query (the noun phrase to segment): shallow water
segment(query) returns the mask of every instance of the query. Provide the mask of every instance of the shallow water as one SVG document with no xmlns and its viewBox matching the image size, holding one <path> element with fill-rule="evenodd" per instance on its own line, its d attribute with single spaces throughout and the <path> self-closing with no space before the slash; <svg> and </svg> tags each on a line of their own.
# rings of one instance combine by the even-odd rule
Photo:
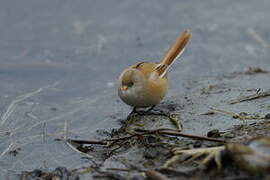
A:
<svg viewBox="0 0 270 180">
<path fill-rule="evenodd" d="M 230 72 L 240 71 L 249 66 L 258 66 L 270 70 L 269 51 L 270 35 L 268 31 L 269 27 L 269 1 L 264 0 L 259 3 L 251 0 L 247 1 L 216 1 L 212 0 L 204 1 L 152 1 L 142 2 L 137 0 L 89 1 L 54 1 L 50 2 L 33 0 L 21 1 L 0 1 L 0 114 L 0 174 L 4 176 L 11 173 L 38 168 L 46 168 L 53 169 L 58 166 L 65 166 L 69 168 L 79 167 L 88 163 L 81 159 L 79 155 L 62 142 L 53 140 L 64 136 L 95 139 L 97 129 L 109 130 L 120 126 L 117 120 L 126 118 L 131 109 L 118 100 L 115 84 L 118 75 L 126 67 L 139 61 L 159 60 L 178 34 L 186 29 L 192 29 L 193 39 L 180 60 L 175 63 L 170 72 L 171 89 L 166 100 L 175 95 L 181 100 L 181 94 L 189 93 L 188 82 L 203 76 L 214 76 Z M 201 131 L 195 131 L 193 121 L 186 120 L 186 131 L 200 133 L 209 128 L 209 123 L 199 123 Z M 259 33 L 263 40 L 257 39 L 253 32 Z M 18 150 L 18 155 L 14 156 L 8 152 Z M 219 123 L 216 128 L 222 127 L 224 123 Z M 226 124 L 228 128 L 234 124 Z"/>
</svg>

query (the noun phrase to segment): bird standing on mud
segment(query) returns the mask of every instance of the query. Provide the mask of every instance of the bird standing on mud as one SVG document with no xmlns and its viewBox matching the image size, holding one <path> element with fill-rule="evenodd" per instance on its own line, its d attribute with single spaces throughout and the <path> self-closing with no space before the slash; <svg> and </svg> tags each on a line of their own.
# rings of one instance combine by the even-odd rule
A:
<svg viewBox="0 0 270 180">
<path fill-rule="evenodd" d="M 171 46 L 169 50 L 165 54 L 160 62 L 141 62 L 131 66 L 124 70 L 121 74 L 118 80 L 118 94 L 122 101 L 134 108 L 132 112 L 136 112 L 136 108 L 143 108 L 150 107 L 151 110 L 155 105 L 159 104 L 166 94 L 168 90 L 168 82 L 167 73 L 170 66 L 183 52 L 186 46 L 191 39 L 192 35 L 191 35 L 190 31 L 186 31 L 181 34 Z"/>
</svg>

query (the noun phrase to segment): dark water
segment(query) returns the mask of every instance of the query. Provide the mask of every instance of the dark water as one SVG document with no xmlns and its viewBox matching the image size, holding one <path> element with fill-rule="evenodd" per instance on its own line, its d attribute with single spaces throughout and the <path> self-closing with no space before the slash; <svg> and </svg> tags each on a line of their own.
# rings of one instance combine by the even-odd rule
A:
<svg viewBox="0 0 270 180">
<path fill-rule="evenodd" d="M 0 1 L 0 113 L 0 174 L 3 176 L 24 170 L 31 170 L 35 168 L 46 168 L 53 169 L 58 166 L 64 166 L 73 168 L 82 166 L 87 163 L 80 159 L 80 155 L 76 153 L 61 141 L 54 141 L 55 138 L 62 138 L 67 131 L 68 137 L 95 138 L 96 130 L 103 129 L 109 130 L 119 126 L 117 120 L 124 119 L 131 109 L 119 101 L 116 92 L 115 82 L 120 72 L 126 67 L 139 61 L 158 61 L 174 39 L 185 29 L 191 29 L 193 33 L 192 42 L 185 52 L 181 60 L 175 63 L 170 72 L 171 90 L 168 97 L 188 91 L 183 86 L 187 81 L 197 77 L 221 74 L 227 72 L 239 71 L 249 66 L 260 66 L 270 70 L 269 49 L 270 40 L 269 27 L 270 12 L 269 14 L 270 1 L 264 0 L 259 2 L 250 0 L 246 1 L 240 0 L 217 1 L 213 0 L 201 1 L 165 1 L 113 0 L 109 1 L 91 0 L 64 1 L 18 0 Z M 259 33 L 263 40 L 258 39 L 254 32 Z M 19 151 L 15 157 L 9 151 Z"/>
</svg>

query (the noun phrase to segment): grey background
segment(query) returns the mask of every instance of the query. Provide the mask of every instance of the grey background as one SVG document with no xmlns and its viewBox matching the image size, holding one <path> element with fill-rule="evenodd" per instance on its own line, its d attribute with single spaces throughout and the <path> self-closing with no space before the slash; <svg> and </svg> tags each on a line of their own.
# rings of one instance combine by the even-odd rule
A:
<svg viewBox="0 0 270 180">
<path fill-rule="evenodd" d="M 64 132 L 68 129 L 68 136 L 86 139 L 97 139 L 96 130 L 104 129 L 108 130 L 119 127 L 118 120 L 126 117 L 131 109 L 118 100 L 115 84 L 117 77 L 124 68 L 139 61 L 158 61 L 180 32 L 190 28 L 193 34 L 192 40 L 182 57 L 173 66 L 170 71 L 171 88 L 167 98 L 175 96 L 181 99 L 181 93 L 188 93 L 189 89 L 184 87 L 186 82 L 199 77 L 214 76 L 229 72 L 240 71 L 249 66 L 259 66 L 270 70 L 269 50 L 270 34 L 269 35 L 270 4 L 268 0 L 255 1 L 251 0 L 191 0 L 187 1 L 173 0 L 168 1 L 156 0 L 141 1 L 137 0 L 57 0 L 53 1 L 35 0 L 17 0 L 5 1 L 1 0 L 0 5 L 0 109 L 1 116 L 0 137 L 0 174 L 4 176 L 36 168 L 44 168 L 53 169 L 58 166 L 65 166 L 69 168 L 80 167 L 88 163 L 64 143 L 53 139 L 65 136 Z M 260 42 L 254 38 L 254 32 L 258 32 L 265 41 Z M 7 152 L 19 149 L 19 154 L 14 157 Z M 11 113 L 7 115 L 8 107 L 12 109 Z M 201 135 L 203 131 L 191 131 Z M 186 127 L 192 127 L 191 123 Z"/>
</svg>

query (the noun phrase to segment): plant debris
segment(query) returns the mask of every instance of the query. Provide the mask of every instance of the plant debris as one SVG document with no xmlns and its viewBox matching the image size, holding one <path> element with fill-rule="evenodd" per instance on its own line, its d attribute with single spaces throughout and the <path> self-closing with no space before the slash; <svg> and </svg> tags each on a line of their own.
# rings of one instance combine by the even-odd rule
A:
<svg viewBox="0 0 270 180">
<path fill-rule="evenodd" d="M 80 179 L 78 175 L 78 174 L 68 170 L 67 168 L 63 167 L 57 167 L 55 170 L 50 172 L 46 171 L 39 170 L 37 169 L 30 172 L 26 171 L 22 172 L 20 176 L 20 180 L 32 180 L 36 179 L 49 180 L 54 180 L 58 179 L 65 180 L 78 180 Z"/>
<path fill-rule="evenodd" d="M 211 108 L 212 111 L 217 112 L 228 115 L 232 116 L 232 118 L 239 119 L 244 121 L 245 120 L 264 120 L 265 118 L 265 116 L 261 116 L 257 114 L 255 115 L 250 115 L 244 112 L 236 113 L 223 110 L 215 108 Z"/>
<path fill-rule="evenodd" d="M 229 102 L 230 104 L 234 104 L 246 101 L 248 101 L 256 99 L 265 97 L 270 96 L 270 91 L 266 91 L 262 92 L 259 92 L 255 94 L 247 96 L 243 96 Z"/>
<path fill-rule="evenodd" d="M 270 106 L 266 103 L 259 105 L 260 109 L 245 108 L 245 103 L 253 99 L 241 100 L 242 104 L 237 104 L 233 106 L 227 103 L 228 97 L 235 97 L 240 93 L 253 92 L 255 96 L 261 97 L 264 87 L 248 86 L 238 87 L 239 81 L 245 79 L 257 81 L 258 78 L 267 78 L 268 72 L 258 68 L 251 68 L 247 71 L 234 75 L 217 77 L 213 79 L 207 78 L 202 81 L 198 81 L 194 82 L 193 89 L 189 89 L 188 93 L 174 100 L 170 100 L 161 104 L 157 108 L 164 110 L 164 111 L 157 110 L 145 113 L 140 112 L 131 114 L 125 121 L 122 120 L 119 128 L 115 128 L 110 131 L 104 129 L 98 131 L 97 136 L 92 139 L 69 138 L 67 123 L 64 124 L 64 138 L 58 138 L 67 144 L 71 149 L 80 154 L 85 161 L 89 161 L 92 164 L 83 168 L 68 170 L 83 177 L 107 179 L 130 179 L 134 180 L 155 179 L 167 180 L 168 179 L 208 179 L 245 178 L 243 179 L 257 178 L 257 171 L 250 173 L 250 169 L 241 167 L 236 157 L 246 157 L 242 150 L 249 148 L 249 143 L 253 138 L 262 136 L 266 138 L 270 135 L 269 111 Z M 248 155 L 254 159 L 264 162 L 259 153 L 253 152 Z M 263 171 L 260 175 L 260 179 L 267 179 L 268 175 Z M 12 144 L 4 153 L 14 149 Z M 253 165 L 256 163 L 252 162 L 241 161 Z M 209 127 L 207 127 L 200 123 L 208 123 Z M 28 117 L 34 119 L 29 112 Z M 183 129 L 182 122 L 187 128 Z M 233 119 L 238 119 L 244 122 L 236 121 Z M 114 115 L 114 121 L 118 116 Z M 225 119 L 223 115 L 230 117 Z M 233 82 L 233 78 L 238 78 Z M 216 106 L 220 108 L 210 108 Z M 208 87 L 203 90 L 202 87 Z M 119 120 L 124 118 L 120 116 Z M 237 148 L 242 149 L 239 152 Z M 252 101 L 247 104 L 252 104 Z"/>
</svg>

